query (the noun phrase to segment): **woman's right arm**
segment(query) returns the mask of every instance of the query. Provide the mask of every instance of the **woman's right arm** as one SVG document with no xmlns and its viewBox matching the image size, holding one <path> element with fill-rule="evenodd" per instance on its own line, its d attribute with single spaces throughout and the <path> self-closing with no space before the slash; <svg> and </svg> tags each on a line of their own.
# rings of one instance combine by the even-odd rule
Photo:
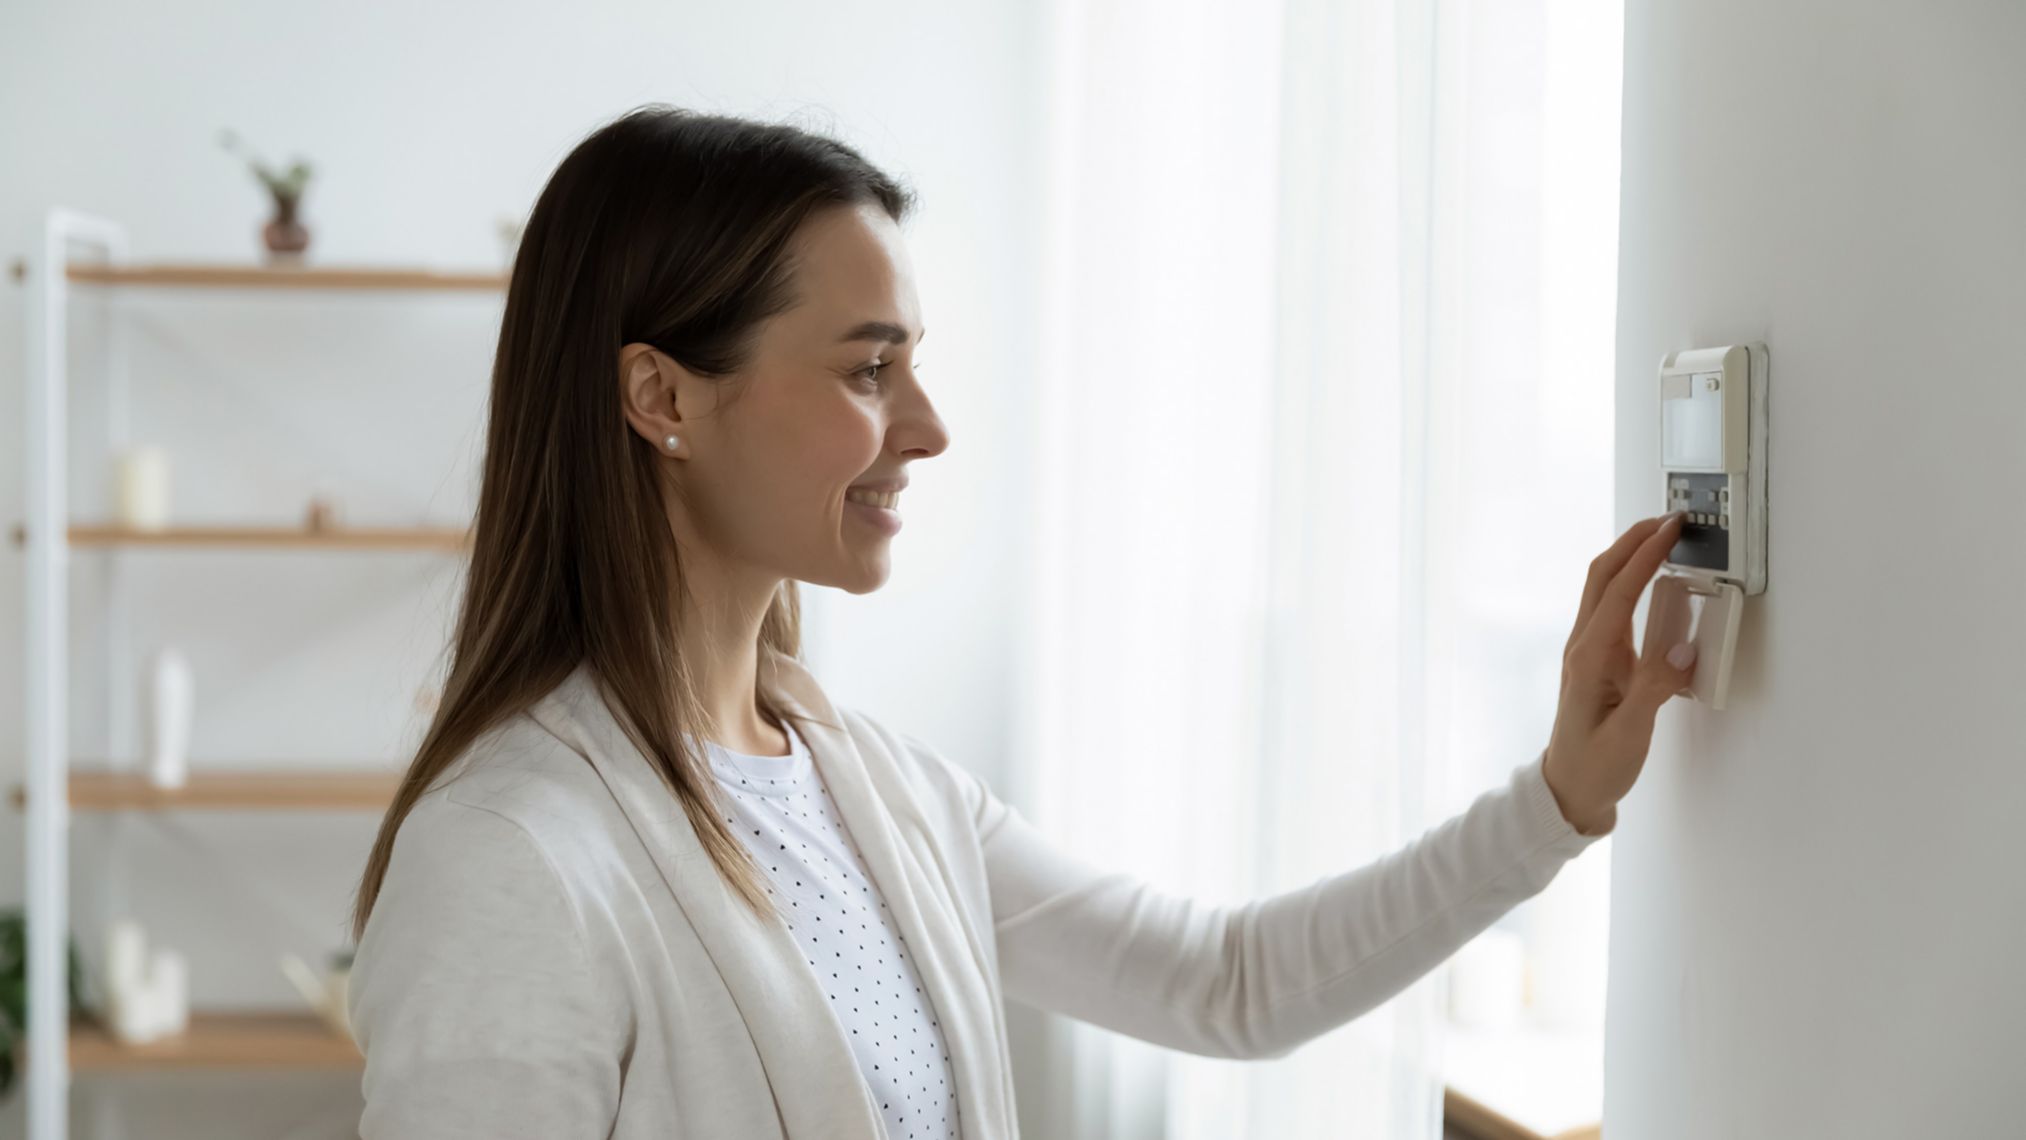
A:
<svg viewBox="0 0 2026 1140">
<path fill-rule="evenodd" d="M 385 878 L 355 955 L 346 999 L 353 1032 L 365 1056 L 360 1140 L 431 1140 L 606 1137 L 616 1115 L 630 1016 L 625 996 L 602 983 L 588 950 L 584 925 L 550 860 L 518 822 L 489 809 L 433 796 L 416 805 L 399 830 Z"/>
<path fill-rule="evenodd" d="M 1487 789 L 1464 811 L 1379 859 L 1261 899 L 1223 906 L 1165 891 L 1131 873 L 1097 867 L 1035 827 L 980 779 L 911 736 L 904 739 L 931 762 L 942 766 L 959 790 L 978 830 L 988 879 L 1004 997 L 1171 1048 L 1229 1059 L 1273 1059 L 1376 1008 L 1431 971 L 1512 908 L 1546 888 L 1562 866 L 1602 837 L 1579 833 L 1564 816 L 1544 775 L 1544 753 L 1510 769 L 1503 786 Z"/>
</svg>

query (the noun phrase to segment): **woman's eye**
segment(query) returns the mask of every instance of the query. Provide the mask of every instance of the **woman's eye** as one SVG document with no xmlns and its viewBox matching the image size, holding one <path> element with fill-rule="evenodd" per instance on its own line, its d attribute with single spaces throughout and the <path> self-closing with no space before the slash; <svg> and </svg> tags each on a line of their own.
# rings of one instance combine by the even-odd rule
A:
<svg viewBox="0 0 2026 1140">
<path fill-rule="evenodd" d="M 856 377 L 862 377 L 865 383 L 878 384 L 878 371 L 887 366 L 892 362 L 876 361 L 857 369 L 852 375 Z M 916 371 L 920 371 L 921 365 L 918 363 L 913 366 Z"/>
</svg>

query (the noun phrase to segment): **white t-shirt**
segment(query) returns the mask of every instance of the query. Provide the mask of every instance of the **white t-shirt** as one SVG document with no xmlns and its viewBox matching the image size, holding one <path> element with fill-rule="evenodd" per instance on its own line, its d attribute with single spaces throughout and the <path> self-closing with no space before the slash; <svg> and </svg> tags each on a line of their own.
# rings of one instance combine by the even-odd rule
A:
<svg viewBox="0 0 2026 1140">
<path fill-rule="evenodd" d="M 704 741 L 712 772 L 729 794 L 729 821 L 773 884 L 768 890 L 781 902 L 791 931 L 828 996 L 879 1105 L 890 1140 L 959 1140 L 955 1083 L 940 1025 L 910 956 L 804 742 L 789 723 L 790 754 L 764 756 L 733 752 L 714 742 Z"/>
</svg>

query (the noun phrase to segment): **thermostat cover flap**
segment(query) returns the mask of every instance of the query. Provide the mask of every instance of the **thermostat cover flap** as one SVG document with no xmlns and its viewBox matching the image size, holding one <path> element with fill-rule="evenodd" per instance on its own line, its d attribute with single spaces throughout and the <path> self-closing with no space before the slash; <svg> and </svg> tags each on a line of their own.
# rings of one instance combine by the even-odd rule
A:
<svg viewBox="0 0 2026 1140">
<path fill-rule="evenodd" d="M 1665 653 L 1671 646 L 1687 640 L 1697 647 L 1694 675 L 1689 690 L 1696 699 L 1719 711 L 1725 706 L 1746 593 L 1737 585 L 1711 576 L 1688 574 L 1662 574 L 1654 580 L 1646 631 L 1647 652 Z"/>
</svg>

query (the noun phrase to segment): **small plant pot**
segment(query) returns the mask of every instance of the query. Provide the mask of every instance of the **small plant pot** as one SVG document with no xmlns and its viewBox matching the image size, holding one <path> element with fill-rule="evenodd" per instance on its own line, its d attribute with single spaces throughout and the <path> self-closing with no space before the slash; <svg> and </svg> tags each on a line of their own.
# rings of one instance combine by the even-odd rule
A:
<svg viewBox="0 0 2026 1140">
<path fill-rule="evenodd" d="M 271 261 L 300 261 L 310 241 L 310 231 L 297 220 L 297 204 L 293 201 L 277 202 L 276 215 L 262 228 L 262 237 Z"/>
</svg>

